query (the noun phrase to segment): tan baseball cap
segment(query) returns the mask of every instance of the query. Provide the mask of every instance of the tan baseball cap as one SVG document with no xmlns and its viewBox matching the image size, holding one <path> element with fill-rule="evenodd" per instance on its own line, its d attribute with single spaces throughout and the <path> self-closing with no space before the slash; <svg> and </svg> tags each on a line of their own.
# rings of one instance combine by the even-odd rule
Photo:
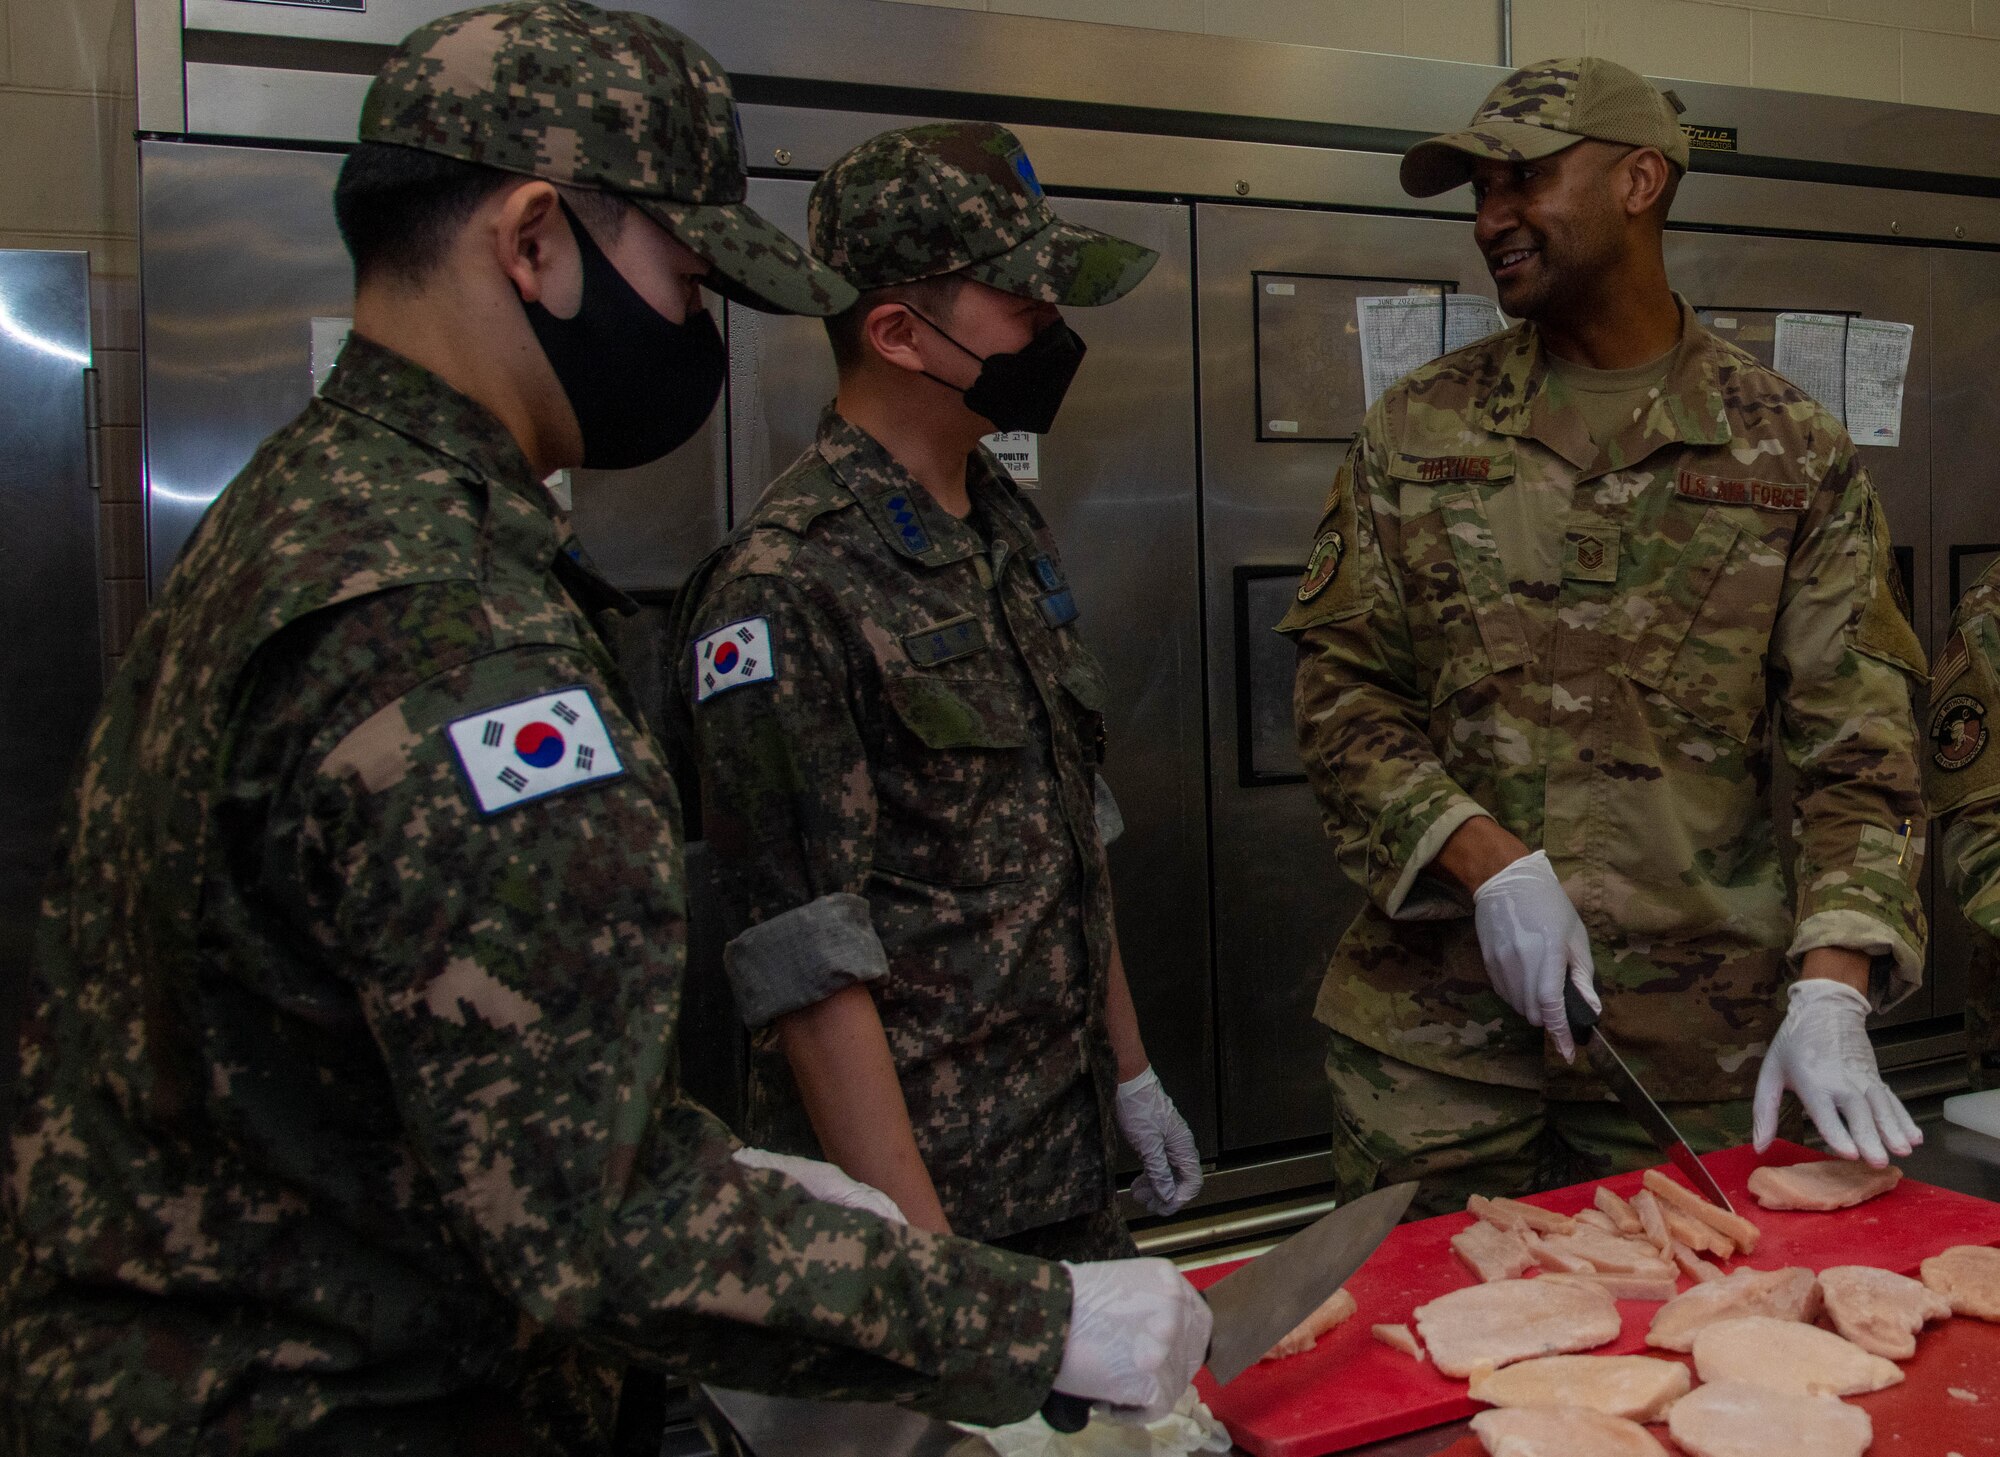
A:
<svg viewBox="0 0 2000 1457">
<path fill-rule="evenodd" d="M 1414 197 L 1434 196 L 1469 181 L 1475 160 L 1529 161 L 1547 157 L 1586 139 L 1657 149 L 1684 172 L 1689 165 L 1689 143 L 1676 118 L 1685 108 L 1672 91 L 1663 92 L 1630 69 L 1600 57 L 1547 59 L 1516 71 L 1489 93 L 1467 129 L 1427 139 L 1404 153 L 1399 176 L 1404 190 Z"/>
</svg>

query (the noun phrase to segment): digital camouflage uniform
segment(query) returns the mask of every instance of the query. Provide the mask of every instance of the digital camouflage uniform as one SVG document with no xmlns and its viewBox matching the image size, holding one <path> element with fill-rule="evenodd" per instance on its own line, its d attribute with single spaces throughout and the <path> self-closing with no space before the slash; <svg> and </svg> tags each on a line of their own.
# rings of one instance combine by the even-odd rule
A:
<svg viewBox="0 0 2000 1457">
<path fill-rule="evenodd" d="M 1960 599 L 1953 616 L 1950 635 L 1935 668 L 1924 752 L 1929 805 L 1939 822 L 1946 886 L 1975 931 L 1968 975 L 1966 1015 L 1969 1072 L 1975 1089 L 2000 1086 L 2000 753 L 1989 752 L 1994 729 L 1990 716 L 2000 704 L 2000 569 L 1991 569 Z"/>
<path fill-rule="evenodd" d="M 1114 920 L 1099 815 L 1116 816 L 1100 775 L 1105 677 L 1077 631 L 1078 610 L 1054 542 L 1037 509 L 983 448 L 968 460 L 969 520 L 950 517 L 879 443 L 829 408 L 814 446 L 779 479 L 688 588 L 681 689 L 700 768 L 704 830 L 741 901 L 726 963 L 741 1012 L 755 1032 L 750 1136 L 796 1153 L 818 1151 L 772 1023 L 855 982 L 868 983 L 887 1035 L 918 1147 L 952 1228 L 983 1240 L 1026 1236 L 1040 1252 L 1082 1259 L 1132 1252 L 1113 1209 L 1111 1100 L 1117 1075 L 1104 1017 Z M 1017 142 L 999 126 L 957 124 L 884 134 L 837 163 L 813 191 L 812 250 L 862 289 L 955 271 L 1023 296 L 1074 304 L 1109 302 L 1145 275 L 1151 252 L 1055 219 Z"/>
<path fill-rule="evenodd" d="M 1335 480 L 1286 631 L 1300 646 L 1295 706 L 1303 756 L 1343 866 L 1370 896 L 1333 956 L 1315 1012 L 1334 1032 L 1334 1088 L 1442 1074 L 1453 1097 L 1477 1098 L 1477 1084 L 1530 1091 L 1551 1102 L 1604 1098 L 1603 1086 L 1503 1003 L 1485 971 L 1467 899 L 1426 869 L 1452 831 L 1482 812 L 1548 856 L 1591 936 L 1606 1033 L 1660 1100 L 1744 1100 L 1782 1013 L 1781 989 L 1798 957 L 1820 945 L 1873 952 L 1876 1007 L 1889 1007 L 1920 984 L 1926 931 L 1916 888 L 1925 842 L 1910 694 L 1925 665 L 1904 609 L 1880 506 L 1843 428 L 1795 387 L 1703 329 L 1683 303 L 1683 342 L 1651 408 L 1598 451 L 1527 323 L 1421 367 L 1377 401 Z M 1393 1137 L 1358 1140 L 1377 1161 L 1467 1137 L 1450 1126 L 1424 1127 L 1426 1100 L 1401 1087 L 1379 1102 Z M 1767 801 L 1776 749 L 1796 771 L 1797 891 L 1787 886 Z M 1731 1143 L 1747 1133 L 1747 1108 L 1673 1111 Z M 1600 1132 L 1578 1140 L 1588 1160 L 1651 1161 L 1636 1137 L 1620 1159 Z M 1494 1126 L 1514 1124 L 1520 1099 L 1495 1094 Z M 1400 1063 L 1356 1069 L 1356 1048 Z"/>
<path fill-rule="evenodd" d="M 499 421 L 421 368 L 356 335 L 316 401 L 268 441 L 206 516 L 131 645 L 90 739 L 40 926 L 4 1201 L 7 1279 L 0 1316 L 0 1446 L 23 1457 L 92 1452 L 424 1454 L 602 1450 L 627 1362 L 795 1393 L 898 1399 L 986 1422 L 1019 1419 L 1047 1392 L 1066 1341 L 1069 1283 L 1058 1268 L 813 1202 L 783 1175 L 738 1166 L 726 1130 L 676 1090 L 672 1053 L 686 940 L 676 793 L 590 615 L 620 600 L 575 555 L 568 527 Z M 610 19 L 565 5 L 570 24 Z"/>
</svg>

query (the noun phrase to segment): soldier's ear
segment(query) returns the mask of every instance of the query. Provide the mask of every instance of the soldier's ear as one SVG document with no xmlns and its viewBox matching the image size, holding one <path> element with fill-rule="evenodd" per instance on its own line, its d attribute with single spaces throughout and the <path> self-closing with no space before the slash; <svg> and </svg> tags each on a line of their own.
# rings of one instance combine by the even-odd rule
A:
<svg viewBox="0 0 2000 1457">
<path fill-rule="evenodd" d="M 1641 147 L 1635 149 L 1626 156 L 1620 169 L 1623 189 L 1622 206 L 1627 218 L 1636 218 L 1652 212 L 1664 196 L 1673 174 L 1672 165 L 1657 148 Z"/>
<path fill-rule="evenodd" d="M 524 302 L 538 302 L 558 317 L 572 317 L 580 305 L 582 285 L 580 257 L 575 239 L 555 186 L 536 178 L 500 194 L 484 227 L 496 262 Z"/>
<path fill-rule="evenodd" d="M 886 301 L 870 307 L 862 325 L 862 336 L 871 350 L 888 364 L 919 375 L 928 368 L 919 347 L 918 335 L 923 326 L 906 305 L 899 302 Z"/>
</svg>

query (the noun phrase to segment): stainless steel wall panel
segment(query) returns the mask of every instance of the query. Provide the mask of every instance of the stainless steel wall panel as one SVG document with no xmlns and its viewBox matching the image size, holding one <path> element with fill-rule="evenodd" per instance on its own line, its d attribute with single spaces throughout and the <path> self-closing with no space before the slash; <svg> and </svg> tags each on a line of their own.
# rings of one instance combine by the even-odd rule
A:
<svg viewBox="0 0 2000 1457">
<path fill-rule="evenodd" d="M 267 435 L 296 415 L 311 399 L 311 320 L 352 314 L 351 267 L 335 227 L 330 198 L 343 159 L 339 154 L 154 141 L 141 146 L 148 544 L 153 585 L 161 582 L 201 515 Z M 575 472 L 575 520 L 579 535 L 607 576 L 630 591 L 673 586 L 722 534 L 725 461 L 720 412 L 704 433 L 663 461 L 630 472 Z"/>
<path fill-rule="evenodd" d="M 1996 410 L 1995 360 L 2000 358 L 2000 254 L 1940 250 L 1928 256 L 1933 305 L 1933 380 L 1928 402 L 1932 443 L 1931 543 L 1932 571 L 1927 595 L 1922 599 L 1934 653 L 1945 642 L 1954 608 L 1952 561 L 1958 555 L 1958 589 L 1968 589 L 1995 555 L 1975 548 L 2000 546 L 2000 410 Z M 1932 975 L 1936 1014 L 1955 1014 L 1963 1009 L 1966 996 L 1966 969 L 1974 934 L 1947 891 L 1939 854 L 1943 846 L 1932 840 L 1936 895 L 1933 923 Z M 1989 732 L 2000 728 L 1989 720 Z"/>
<path fill-rule="evenodd" d="M 1915 325 L 1900 446 L 1893 448 L 1858 446 L 1859 457 L 1883 501 L 1895 545 L 1909 549 L 1912 603 L 1931 602 L 1937 563 L 1932 551 L 1932 421 L 1930 408 L 1934 338 L 1931 310 L 1931 277 L 1924 252 L 1891 246 L 1674 231 L 1667 238 L 1668 273 L 1675 286 L 1697 307 L 1845 312 Z M 1883 1019 L 1883 1026 L 1923 1020 L 1941 1010 L 1929 984 Z M 1793 777 L 1780 761 L 1772 790 L 1778 805 L 1790 803 Z M 1934 644 L 1931 613 L 1918 611 L 1915 626 L 1928 652 Z M 1775 816 L 1788 848 L 1790 813 Z"/>
<path fill-rule="evenodd" d="M 1311 791 L 1303 784 L 1240 784 L 1238 568 L 1301 568 L 1329 487 L 1346 451 L 1346 444 L 1258 439 L 1253 274 L 1259 271 L 1452 282 L 1463 292 L 1492 293 L 1466 223 L 1206 204 L 1196 209 L 1200 328 L 1205 598 L 1222 1137 L 1224 1148 L 1244 1148 L 1326 1133 L 1331 1124 L 1322 1070 L 1326 1034 L 1311 1017 L 1315 995 L 1334 946 L 1363 899 L 1337 866 Z M 1269 631 L 1261 619 L 1244 627 L 1243 638 Z"/>
<path fill-rule="evenodd" d="M 88 394 L 92 361 L 87 253 L 0 249 L 0 616 L 14 628 L 0 663 L 0 755 L 12 768 L 0 790 L 0 1113 L 8 1106 L 15 1070 L 14 1040 L 43 885 L 51 868 L 54 837 L 75 785 L 74 768 L 102 690 L 97 555 L 98 503 L 90 468 Z"/>
<path fill-rule="evenodd" d="M 1128 832 L 1110 851 L 1122 946 L 1149 1053 L 1208 1155 L 1216 1152 L 1207 914 L 1189 223 L 1185 207 L 1067 198 L 1057 204 L 1065 218 L 1153 246 L 1163 257 L 1145 283 L 1116 304 L 1070 313 L 1090 349 L 1056 427 L 1041 443 L 1042 483 L 1033 497 L 1059 539 L 1082 612 L 1081 628 L 1111 680 L 1106 776 L 1123 807 Z M 823 329 L 816 321 L 756 315 L 731 307 L 731 418 L 735 511 L 739 520 L 773 477 L 811 443 L 821 408 L 833 395 L 835 376 Z M 793 180 L 753 181 L 750 202 L 782 228 L 803 236 L 808 185 Z"/>
</svg>

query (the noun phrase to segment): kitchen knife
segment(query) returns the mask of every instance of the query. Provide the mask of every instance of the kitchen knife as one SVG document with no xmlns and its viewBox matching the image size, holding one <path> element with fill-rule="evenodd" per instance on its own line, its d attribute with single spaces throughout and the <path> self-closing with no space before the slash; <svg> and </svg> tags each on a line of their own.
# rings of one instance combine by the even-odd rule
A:
<svg viewBox="0 0 2000 1457">
<path fill-rule="evenodd" d="M 1336 1209 L 1203 1291 L 1214 1321 L 1207 1364 L 1217 1386 L 1226 1385 L 1296 1327 L 1355 1273 L 1404 1215 L 1418 1187 L 1414 1181 L 1380 1189 Z M 1043 1418 L 1058 1431 L 1078 1431 L 1088 1419 L 1089 1403 L 1063 1393 L 1052 1393 L 1042 1409 Z"/>
<path fill-rule="evenodd" d="M 1574 1044 L 1587 1054 L 1594 1069 L 1607 1084 L 1625 1111 L 1644 1129 L 1656 1145 L 1687 1178 L 1697 1192 L 1722 1209 L 1734 1212 L 1729 1200 L 1679 1132 L 1630 1071 L 1598 1026 L 1599 1014 L 1583 998 L 1572 981 L 1564 981 L 1565 1010 Z"/>
</svg>

